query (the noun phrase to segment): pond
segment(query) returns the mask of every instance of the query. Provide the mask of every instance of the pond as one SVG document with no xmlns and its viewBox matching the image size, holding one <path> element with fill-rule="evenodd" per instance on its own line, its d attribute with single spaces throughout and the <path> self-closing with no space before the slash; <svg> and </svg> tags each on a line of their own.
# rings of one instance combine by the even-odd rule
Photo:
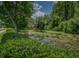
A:
<svg viewBox="0 0 79 59">
<path fill-rule="evenodd" d="M 43 44 L 51 44 L 55 45 L 55 43 L 56 43 L 58 39 L 54 37 L 55 38 L 51 37 L 50 37 L 43 35 L 30 32 L 28 32 L 28 37 L 32 39 L 38 40 Z"/>
</svg>

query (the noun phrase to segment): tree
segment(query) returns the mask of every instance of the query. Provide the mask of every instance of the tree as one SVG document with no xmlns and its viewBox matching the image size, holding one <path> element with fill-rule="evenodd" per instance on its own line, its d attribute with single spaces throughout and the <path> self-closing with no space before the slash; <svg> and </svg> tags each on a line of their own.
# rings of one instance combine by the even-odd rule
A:
<svg viewBox="0 0 79 59">
<path fill-rule="evenodd" d="M 27 22 L 29 21 L 27 21 L 30 17 L 32 13 L 33 8 L 32 7 L 32 2 L 23 2 L 17 1 L 19 2 L 14 1 L 16 2 L 10 1 L 12 2 L 2 2 L 2 5 L 0 5 L 0 11 L 1 9 L 0 13 L 0 17 L 2 21 L 4 21 L 6 26 L 11 27 L 13 27 L 17 33 L 20 29 L 24 29 L 27 25 Z M 9 26 L 9 25 L 10 25 L 11 26 Z"/>
<path fill-rule="evenodd" d="M 75 5 L 74 7 L 74 2 L 70 1 L 72 2 L 64 1 L 62 2 L 57 2 L 57 4 L 55 4 L 53 9 L 51 13 L 51 16 L 53 20 L 52 22 L 52 26 L 53 28 L 59 25 L 60 23 L 61 22 L 66 20 L 70 20 L 69 19 L 74 17 L 74 9 Z"/>
<path fill-rule="evenodd" d="M 46 15 L 37 17 L 36 18 L 31 20 L 30 23 L 31 21 L 30 25 L 33 25 L 31 27 L 37 30 L 46 30 L 50 29 L 50 24 L 51 20 L 49 15 Z"/>
<path fill-rule="evenodd" d="M 57 4 L 55 4 L 53 10 L 51 14 L 52 19 L 52 23 L 50 24 L 52 24 L 52 28 L 55 30 L 61 31 L 69 33 L 79 33 L 79 23 L 78 25 L 79 21 L 78 18 L 79 20 L 79 2 L 75 2 L 71 1 L 72 2 L 64 1 L 62 2 L 57 2 Z"/>
<path fill-rule="evenodd" d="M 44 18 L 42 17 L 37 17 L 39 18 L 35 18 L 37 19 L 36 22 L 37 22 L 35 26 L 37 30 L 44 30 L 45 28 Z"/>
</svg>

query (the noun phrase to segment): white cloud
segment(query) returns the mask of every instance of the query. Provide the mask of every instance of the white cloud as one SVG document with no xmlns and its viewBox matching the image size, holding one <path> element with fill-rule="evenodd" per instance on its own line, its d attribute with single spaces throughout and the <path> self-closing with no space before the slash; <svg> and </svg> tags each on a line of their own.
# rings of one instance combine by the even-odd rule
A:
<svg viewBox="0 0 79 59">
<path fill-rule="evenodd" d="M 38 18 L 36 17 L 41 17 L 45 15 L 45 13 L 40 11 L 38 11 L 34 13 L 31 17 L 34 19 Z"/>
<path fill-rule="evenodd" d="M 36 19 L 38 17 L 44 16 L 46 14 L 43 12 L 39 10 L 43 7 L 42 6 L 36 3 L 33 3 L 34 8 L 33 6 L 35 12 L 33 13 L 31 17 L 32 19 Z"/>
<path fill-rule="evenodd" d="M 42 7 L 42 6 L 36 3 L 33 3 L 33 6 L 35 7 L 33 7 L 35 11 L 37 11 L 41 9 Z"/>
<path fill-rule="evenodd" d="M 38 11 L 34 14 L 39 17 L 40 16 L 44 16 L 46 14 L 44 12 Z"/>
</svg>

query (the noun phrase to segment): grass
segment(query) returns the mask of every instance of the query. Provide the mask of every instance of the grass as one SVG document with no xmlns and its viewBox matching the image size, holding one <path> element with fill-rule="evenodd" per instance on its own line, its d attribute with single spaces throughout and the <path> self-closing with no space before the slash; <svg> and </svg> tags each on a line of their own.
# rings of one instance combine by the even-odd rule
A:
<svg viewBox="0 0 79 59">
<path fill-rule="evenodd" d="M 31 39 L 26 35 L 20 34 L 16 34 L 13 32 L 7 32 L 2 36 L 0 36 L 1 37 L 2 37 L 1 43 L 2 42 L 0 45 L 0 57 L 17 57 L 15 58 L 20 57 L 28 57 L 26 58 L 32 57 L 36 57 L 34 58 L 40 57 L 38 58 L 45 57 L 65 57 L 63 58 L 67 57 L 65 58 L 70 57 L 76 57 L 73 53 L 63 48 L 62 50 L 62 48 L 58 48 L 55 46 L 48 44 L 42 44 L 39 40 Z"/>
<path fill-rule="evenodd" d="M 76 55 L 77 55 L 78 58 L 79 56 L 79 35 L 75 34 L 70 34 L 61 32 L 51 31 L 38 32 L 34 31 L 30 30 L 32 31 L 28 31 L 28 32 L 32 32 L 35 36 L 35 34 L 41 37 L 52 37 L 53 39 L 51 40 L 50 44 L 55 44 L 55 46 L 62 48 L 64 48 L 72 52 Z M 54 39 L 55 38 L 56 38 L 55 41 L 56 42 L 52 42 Z"/>
<path fill-rule="evenodd" d="M 1 40 L 4 34 L 5 34 L 5 30 L 4 32 L 0 32 L 0 42 L 1 44 Z"/>
</svg>

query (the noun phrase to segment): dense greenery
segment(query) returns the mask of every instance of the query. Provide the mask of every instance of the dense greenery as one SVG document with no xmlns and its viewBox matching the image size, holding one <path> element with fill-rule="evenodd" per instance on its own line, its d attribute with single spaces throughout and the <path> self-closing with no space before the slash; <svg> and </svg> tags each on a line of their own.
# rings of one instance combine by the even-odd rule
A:
<svg viewBox="0 0 79 59">
<path fill-rule="evenodd" d="M 5 1 L 3 1 L 5 2 L 0 2 L 0 28 L 1 26 L 0 31 L 0 57 L 79 57 L 79 52 L 78 54 L 79 50 L 79 34 L 78 36 L 79 32 L 79 2 L 75 1 L 77 2 L 69 1 L 71 2 L 67 1 L 62 1 L 62 2 L 60 1 L 54 4 L 53 8 L 52 9 L 51 14 L 37 17 L 35 19 L 31 18 L 32 15 L 35 10 L 34 9 L 33 2 L 28 2 L 30 1 L 25 2 L 17 1 L 18 2 L 14 1 L 15 2 L 11 1 L 9 2 Z M 1 29 L 2 27 L 2 31 Z"/>
<path fill-rule="evenodd" d="M 15 2 L 9 1 L 11 2 L 4 2 L 6 1 L 0 3 L 2 3 L 0 6 L 0 18 L 4 23 L 5 21 L 5 26 L 9 27 L 13 27 L 14 28 L 16 32 L 20 30 L 21 29 L 25 29 L 23 28 L 27 27 L 28 19 L 30 19 L 31 14 L 32 16 L 33 5 L 32 7 L 32 2 L 23 2 L 17 1 L 19 2 Z"/>
<path fill-rule="evenodd" d="M 78 15 L 79 15 L 78 12 L 79 7 L 78 6 L 79 3 L 77 2 L 72 2 L 74 1 L 68 2 L 69 1 L 64 1 L 62 2 L 57 2 L 57 4 L 55 4 L 54 8 L 51 14 L 52 20 L 53 18 L 52 23 L 52 28 L 56 28 L 54 29 L 57 30 L 69 33 L 79 33 L 79 23 L 78 25 L 79 21 L 78 18 L 79 20 Z"/>
<path fill-rule="evenodd" d="M 78 25 L 79 20 L 78 22 L 79 16 L 78 18 L 79 14 L 78 12 L 79 10 L 79 2 L 75 2 L 71 1 L 72 2 L 64 1 L 62 2 L 60 1 L 56 3 L 52 9 L 51 15 L 49 15 L 51 16 L 47 15 L 40 17 L 35 18 L 37 19 L 32 19 L 31 16 L 33 11 L 34 11 L 33 9 L 32 2 L 2 2 L 2 5 L 0 5 L 0 11 L 1 9 L 0 15 L 1 21 L 3 21 L 6 26 L 9 27 L 14 27 L 16 31 L 16 32 L 20 30 L 21 29 L 23 29 L 28 28 L 33 29 L 33 28 L 37 30 L 52 30 L 50 29 L 54 30 L 61 31 L 69 33 L 74 33 L 78 34 L 79 32 L 79 23 Z"/>
<path fill-rule="evenodd" d="M 5 35 L 4 39 L 6 39 L 6 42 L 5 40 L 4 42 L 2 38 L 2 43 L 0 45 L 0 57 L 72 57 L 75 55 L 70 52 L 62 48 L 58 48 L 49 44 L 43 44 L 39 41 L 34 39 L 31 39 L 23 35 L 22 37 L 22 34 L 17 34 L 16 38 L 13 38 L 14 33 L 12 32 L 9 32 L 5 33 Z"/>
</svg>

